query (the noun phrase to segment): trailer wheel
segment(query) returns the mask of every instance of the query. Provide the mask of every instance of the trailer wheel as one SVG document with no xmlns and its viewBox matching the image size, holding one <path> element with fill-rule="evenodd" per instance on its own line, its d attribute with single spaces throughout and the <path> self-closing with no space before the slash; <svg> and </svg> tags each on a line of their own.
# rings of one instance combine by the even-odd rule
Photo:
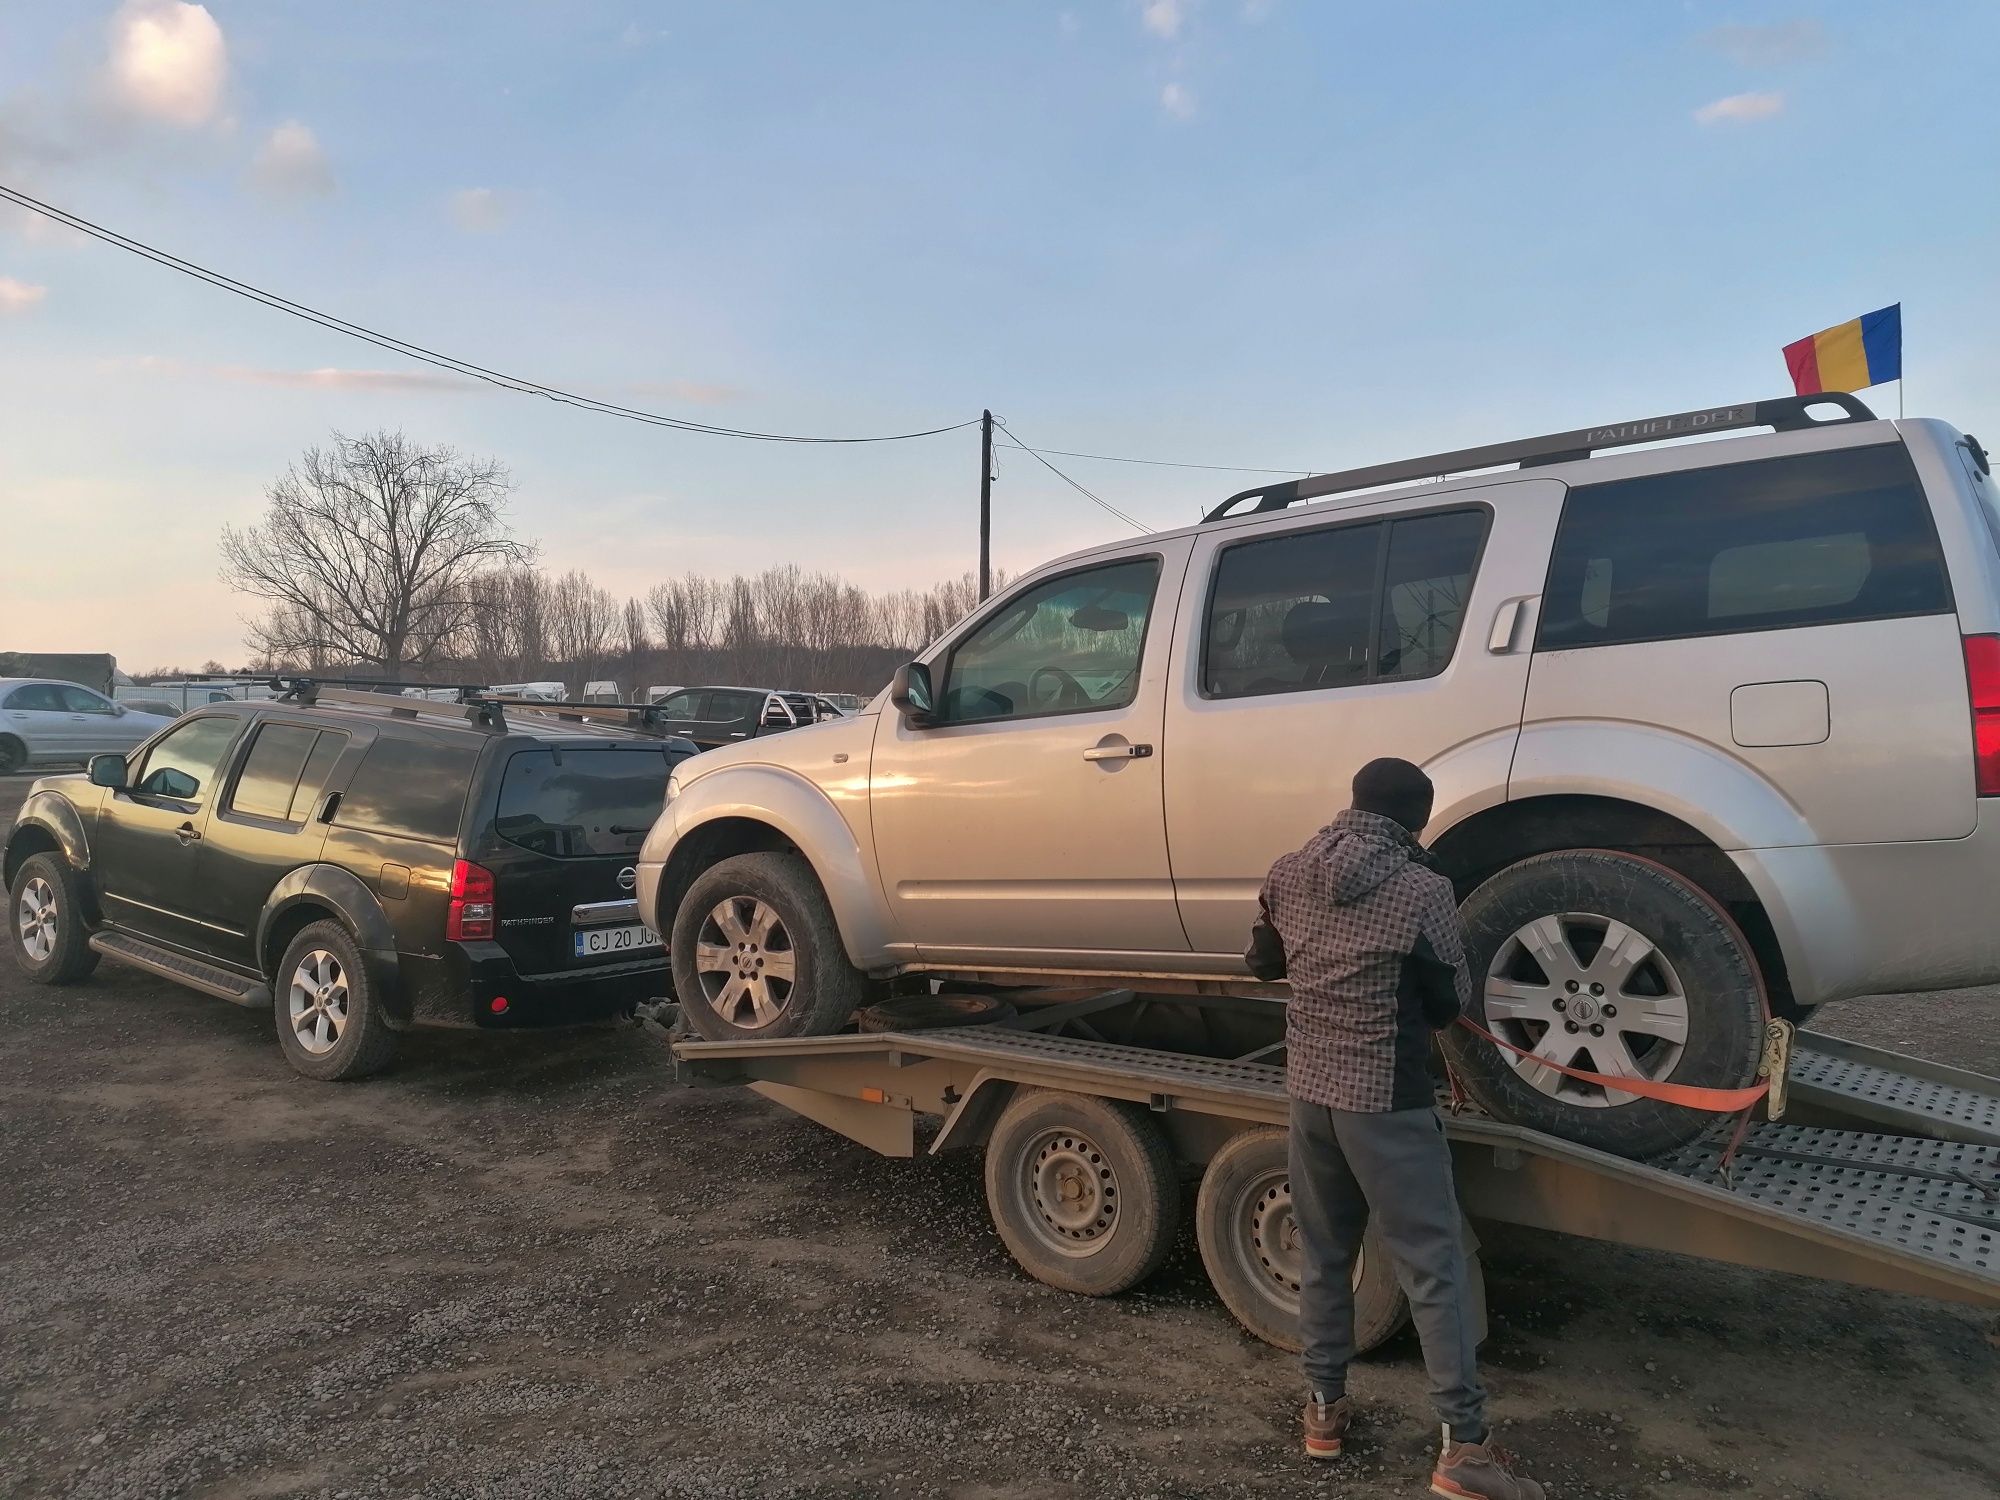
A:
<svg viewBox="0 0 2000 1500">
<path fill-rule="evenodd" d="M 1115 1296 L 1157 1271 L 1171 1249 L 1180 1217 L 1181 1191 L 1175 1159 L 1162 1129 L 1135 1105 L 1065 1092 L 1035 1090 L 1018 1092 L 996 1122 L 985 1155 L 986 1194 L 995 1226 L 1014 1259 L 1033 1277 L 1059 1289 L 1092 1296 Z"/>
<path fill-rule="evenodd" d="M 1475 980 L 1470 1018 L 1533 1056 L 1523 1058 L 1454 1027 L 1443 1043 L 1466 1090 L 1496 1117 L 1616 1154 L 1641 1158 L 1673 1150 L 1713 1128 L 1718 1116 L 1570 1079 L 1541 1064 L 1545 1060 L 1602 1074 L 1717 1088 L 1739 1088 L 1752 1082 L 1762 1051 L 1766 1022 L 1759 974 L 1741 932 L 1708 896 L 1662 865 L 1615 851 L 1587 850 L 1546 854 L 1512 865 L 1480 886 L 1464 904 L 1468 963 Z"/>
<path fill-rule="evenodd" d="M 1298 1328 L 1301 1250 L 1290 1190 L 1287 1132 L 1266 1126 L 1238 1133 L 1216 1153 L 1203 1176 L 1195 1209 L 1197 1241 L 1208 1276 L 1223 1304 L 1252 1335 L 1276 1347 L 1296 1354 L 1302 1346 Z M 1408 1319 L 1408 1306 L 1391 1261 L 1371 1225 L 1353 1273 L 1356 1351 L 1366 1353 L 1394 1337 Z"/>
</svg>

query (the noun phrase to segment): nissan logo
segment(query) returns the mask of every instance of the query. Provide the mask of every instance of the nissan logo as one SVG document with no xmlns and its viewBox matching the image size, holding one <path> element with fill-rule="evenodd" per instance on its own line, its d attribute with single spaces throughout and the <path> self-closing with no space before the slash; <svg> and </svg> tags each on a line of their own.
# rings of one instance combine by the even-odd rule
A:
<svg viewBox="0 0 2000 1500">
<path fill-rule="evenodd" d="M 631 892 L 636 886 L 636 868 L 629 866 L 620 870 L 617 877 L 617 882 L 621 889 Z"/>
</svg>

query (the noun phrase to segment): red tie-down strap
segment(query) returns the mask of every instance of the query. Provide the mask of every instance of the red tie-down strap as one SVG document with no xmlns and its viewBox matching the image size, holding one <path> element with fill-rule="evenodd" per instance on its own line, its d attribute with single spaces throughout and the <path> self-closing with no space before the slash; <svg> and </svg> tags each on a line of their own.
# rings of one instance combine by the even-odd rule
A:
<svg viewBox="0 0 2000 1500">
<path fill-rule="evenodd" d="M 1746 1088 L 1721 1089 L 1614 1076 L 1555 1063 L 1543 1056 L 1505 1041 L 1462 1015 L 1456 1023 L 1491 1044 L 1571 1078 L 1620 1092 L 1707 1112 L 1726 1114 L 1750 1109 L 1767 1096 L 1771 1086 L 1768 1078 Z"/>
</svg>

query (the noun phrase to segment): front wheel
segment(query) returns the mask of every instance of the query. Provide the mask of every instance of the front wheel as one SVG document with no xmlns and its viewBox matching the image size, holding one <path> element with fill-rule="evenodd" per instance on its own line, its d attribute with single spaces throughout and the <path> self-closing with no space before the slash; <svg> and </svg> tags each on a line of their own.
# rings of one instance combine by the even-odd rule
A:
<svg viewBox="0 0 2000 1500">
<path fill-rule="evenodd" d="M 848 962 L 830 906 L 810 866 L 798 854 L 763 852 L 735 856 L 717 863 L 694 880 L 678 907 L 671 936 L 671 966 L 683 1018 L 710 1040 L 817 1035 L 838 1031 L 867 996 L 867 979 Z"/>
<path fill-rule="evenodd" d="M 62 855 L 45 851 L 26 860 L 18 871 L 9 894 L 9 926 L 17 966 L 31 982 L 49 985 L 67 984 L 88 975 L 97 965 L 98 955 L 88 944 L 75 873 Z"/>
<path fill-rule="evenodd" d="M 1463 910 L 1475 991 L 1470 1018 L 1529 1055 L 1503 1051 L 1457 1027 L 1443 1041 L 1468 1092 L 1498 1118 L 1616 1154 L 1639 1158 L 1669 1152 L 1708 1131 L 1718 1116 L 1568 1077 L 1550 1063 L 1607 1076 L 1726 1089 L 1745 1087 L 1754 1079 L 1767 1022 L 1758 971 L 1741 932 L 1708 896 L 1662 865 L 1612 851 L 1566 851 L 1531 858 L 1500 872 L 1472 893 Z"/>
</svg>

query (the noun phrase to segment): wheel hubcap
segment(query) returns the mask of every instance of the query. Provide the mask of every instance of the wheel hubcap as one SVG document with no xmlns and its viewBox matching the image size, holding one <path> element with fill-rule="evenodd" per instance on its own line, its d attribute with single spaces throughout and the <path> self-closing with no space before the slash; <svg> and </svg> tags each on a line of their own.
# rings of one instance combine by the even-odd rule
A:
<svg viewBox="0 0 2000 1500">
<path fill-rule="evenodd" d="M 1027 1221 L 1038 1228 L 1044 1241 L 1062 1254 L 1079 1257 L 1096 1253 L 1108 1243 L 1117 1224 L 1118 1186 L 1115 1173 L 1102 1151 L 1088 1138 L 1076 1132 L 1056 1130 L 1039 1135 L 1023 1158 L 1021 1192 L 1029 1211 Z"/>
<path fill-rule="evenodd" d="M 775 910 L 756 896 L 740 895 L 724 899 L 707 914 L 696 938 L 695 969 L 704 992 L 718 1017 L 744 1030 L 760 1030 L 777 1022 L 789 1004 L 796 983 L 796 955 L 788 932 Z"/>
<path fill-rule="evenodd" d="M 17 907 L 17 932 L 22 948 L 32 962 L 45 962 L 56 949 L 58 910 L 55 890 L 47 880 L 38 876 L 25 883 Z"/>
<path fill-rule="evenodd" d="M 324 950 L 313 950 L 304 956 L 292 975 L 287 998 L 288 1018 L 297 1042 L 309 1053 L 322 1056 L 337 1045 L 348 1021 L 349 990 L 347 976 L 336 956 Z"/>
<path fill-rule="evenodd" d="M 1653 940 L 1623 922 L 1590 913 L 1560 913 L 1539 918 L 1518 929 L 1499 949 L 1485 979 L 1484 1015 L 1496 1034 L 1532 1055 L 1504 1054 L 1519 1076 L 1539 1091 L 1571 1105 L 1596 1108 L 1626 1104 L 1638 1095 L 1565 1077 L 1549 1063 L 1617 1077 L 1659 1081 L 1673 1073 L 1686 1047 L 1690 1016 L 1688 999 L 1675 971 Z"/>
</svg>

